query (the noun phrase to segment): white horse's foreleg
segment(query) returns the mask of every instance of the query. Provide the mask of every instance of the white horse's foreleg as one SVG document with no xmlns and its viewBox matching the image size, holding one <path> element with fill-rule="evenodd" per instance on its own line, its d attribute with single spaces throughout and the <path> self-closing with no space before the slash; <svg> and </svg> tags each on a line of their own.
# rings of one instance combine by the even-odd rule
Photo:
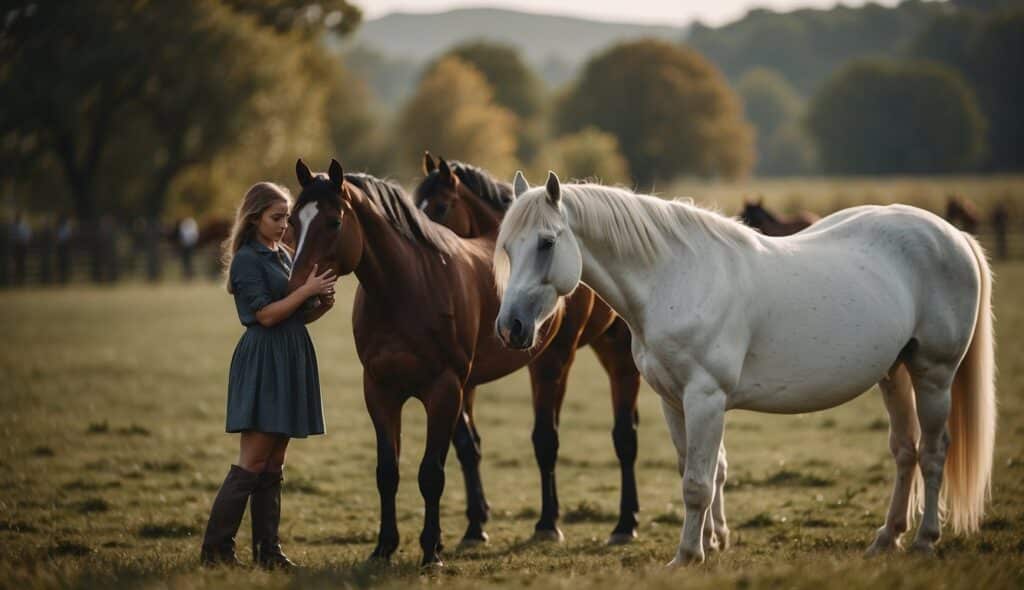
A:
<svg viewBox="0 0 1024 590">
<path fill-rule="evenodd" d="M 884 525 L 878 529 L 875 540 L 867 551 L 869 555 L 885 552 L 901 548 L 901 536 L 908 528 L 908 511 L 917 508 L 909 506 L 911 493 L 918 463 L 917 442 L 920 437 L 920 430 L 915 408 L 913 389 L 909 374 L 905 366 L 901 364 L 879 383 L 884 403 L 889 415 L 890 427 L 889 446 L 896 464 L 896 475 L 889 508 Z"/>
<path fill-rule="evenodd" d="M 686 445 L 685 469 L 683 479 L 683 498 L 685 506 L 685 518 L 678 551 L 670 566 L 703 562 L 705 555 L 703 544 L 703 532 L 715 491 L 715 473 L 722 441 L 724 423 L 725 395 L 723 391 L 688 387 L 683 397 L 683 416 L 685 423 Z"/>
<path fill-rule="evenodd" d="M 724 439 L 720 446 L 715 474 L 715 490 L 711 508 L 711 518 L 705 527 L 705 541 L 704 545 L 705 551 L 712 550 L 724 551 L 729 548 L 730 532 L 726 522 L 724 494 L 724 487 L 726 482 L 728 466 Z"/>
<path fill-rule="evenodd" d="M 947 450 L 950 442 L 947 425 L 951 404 L 951 387 L 954 370 L 943 366 L 931 366 L 924 370 L 915 370 L 913 379 L 917 410 L 921 431 L 919 462 L 924 482 L 924 506 L 922 518 L 913 546 L 914 550 L 932 552 L 941 534 L 941 526 L 939 514 L 939 499 Z"/>
</svg>

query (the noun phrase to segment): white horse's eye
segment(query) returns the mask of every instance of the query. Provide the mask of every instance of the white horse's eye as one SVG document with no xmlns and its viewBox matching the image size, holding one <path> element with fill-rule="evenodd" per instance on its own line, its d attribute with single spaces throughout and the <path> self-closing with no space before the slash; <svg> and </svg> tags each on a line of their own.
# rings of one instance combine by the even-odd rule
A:
<svg viewBox="0 0 1024 590">
<path fill-rule="evenodd" d="M 542 251 L 549 250 L 554 246 L 555 242 L 555 238 L 548 236 L 543 236 L 539 238 L 538 249 Z"/>
</svg>

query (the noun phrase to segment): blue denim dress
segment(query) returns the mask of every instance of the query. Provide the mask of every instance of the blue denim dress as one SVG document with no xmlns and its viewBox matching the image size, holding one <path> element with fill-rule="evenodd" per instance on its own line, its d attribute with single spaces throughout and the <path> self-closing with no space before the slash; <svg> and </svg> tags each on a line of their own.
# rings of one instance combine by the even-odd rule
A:
<svg viewBox="0 0 1024 590">
<path fill-rule="evenodd" d="M 272 251 L 254 238 L 242 246 L 232 259 L 229 275 L 239 319 L 246 328 L 235 349 L 229 373 L 226 432 L 254 431 L 280 434 L 295 438 L 325 433 L 317 364 L 314 347 L 305 326 L 304 313 L 306 306 L 302 306 L 289 318 L 269 328 L 261 326 L 256 319 L 256 312 L 272 302 L 282 299 L 287 295 L 292 260 L 285 250 Z"/>
</svg>

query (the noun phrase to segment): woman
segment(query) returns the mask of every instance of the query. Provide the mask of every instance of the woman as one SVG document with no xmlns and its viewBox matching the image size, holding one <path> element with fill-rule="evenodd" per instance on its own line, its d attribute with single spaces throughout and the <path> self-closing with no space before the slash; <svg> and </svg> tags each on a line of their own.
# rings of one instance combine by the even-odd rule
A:
<svg viewBox="0 0 1024 590">
<path fill-rule="evenodd" d="M 289 294 L 287 288 L 293 260 L 282 241 L 288 226 L 290 196 L 286 188 L 265 182 L 249 188 L 239 208 L 229 239 L 225 243 L 224 263 L 228 271 L 227 289 L 234 297 L 239 320 L 246 328 L 234 352 L 229 375 L 226 431 L 241 434 L 239 463 L 232 465 L 213 504 L 202 547 L 201 562 L 205 565 L 226 564 L 241 565 L 234 553 L 234 539 L 247 505 L 250 501 L 254 562 L 267 569 L 296 567 L 283 553 L 279 544 L 280 492 L 285 455 L 289 439 L 324 433 L 324 429 L 315 352 L 304 324 L 321 317 L 333 304 L 335 278 L 330 270 L 318 276 L 315 267 L 302 287 Z"/>
</svg>

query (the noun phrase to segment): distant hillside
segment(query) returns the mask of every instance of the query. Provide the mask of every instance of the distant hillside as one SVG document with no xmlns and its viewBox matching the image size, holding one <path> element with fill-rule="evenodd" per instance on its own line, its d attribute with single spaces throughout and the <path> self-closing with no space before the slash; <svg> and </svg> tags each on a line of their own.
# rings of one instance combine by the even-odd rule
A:
<svg viewBox="0 0 1024 590">
<path fill-rule="evenodd" d="M 497 9 L 461 9 L 437 14 L 418 14 L 396 13 L 365 22 L 354 37 L 354 43 L 367 47 L 388 57 L 410 59 L 421 62 L 428 60 L 457 43 L 471 39 L 483 39 L 511 44 L 520 49 L 527 60 L 537 67 L 559 62 L 574 68 L 593 53 L 619 40 L 643 37 L 654 37 L 679 41 L 685 36 L 685 28 L 601 22 L 570 17 L 542 15 Z"/>
</svg>

